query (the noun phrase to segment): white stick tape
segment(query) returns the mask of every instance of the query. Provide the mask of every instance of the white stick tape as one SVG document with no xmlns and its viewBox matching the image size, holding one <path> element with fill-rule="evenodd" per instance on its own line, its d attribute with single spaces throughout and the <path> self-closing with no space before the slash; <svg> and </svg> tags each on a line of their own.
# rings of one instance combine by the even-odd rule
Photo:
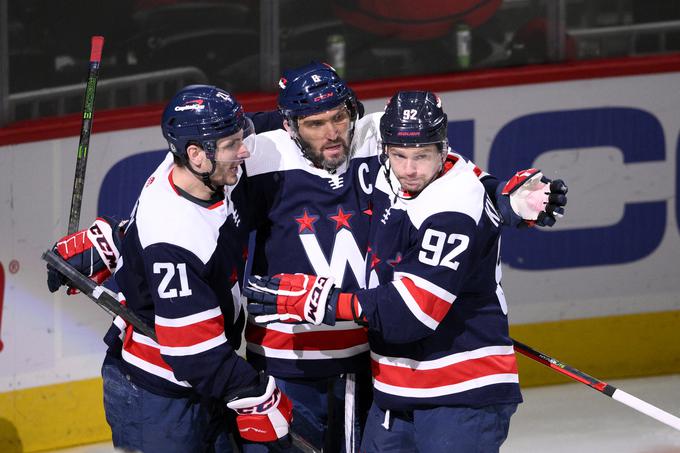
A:
<svg viewBox="0 0 680 453">
<path fill-rule="evenodd" d="M 612 395 L 612 398 L 630 407 L 680 431 L 680 418 L 677 417 L 665 411 L 619 389 L 616 389 Z"/>
</svg>

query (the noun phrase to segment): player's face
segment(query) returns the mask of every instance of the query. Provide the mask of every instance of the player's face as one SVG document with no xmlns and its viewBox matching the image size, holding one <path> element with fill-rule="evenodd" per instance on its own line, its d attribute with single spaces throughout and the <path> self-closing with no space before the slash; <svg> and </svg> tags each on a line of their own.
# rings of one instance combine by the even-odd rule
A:
<svg viewBox="0 0 680 453">
<path fill-rule="evenodd" d="M 408 147 L 388 145 L 386 150 L 388 155 L 391 168 L 400 183 L 402 190 L 414 195 L 422 191 L 436 176 L 440 171 L 442 167 L 443 154 L 438 149 L 436 145 L 432 144 L 419 147 Z"/>
<path fill-rule="evenodd" d="M 243 134 L 243 129 L 234 134 L 220 139 L 216 143 L 215 163 L 216 167 L 215 171 L 211 177 L 211 181 L 217 186 L 228 185 L 235 185 L 238 179 L 237 176 L 238 168 L 244 159 L 248 158 L 250 154 L 244 143 Z"/>
<path fill-rule="evenodd" d="M 349 153 L 349 131 L 351 119 L 347 109 L 344 105 L 325 112 L 298 119 L 298 130 L 301 140 L 306 143 L 314 165 L 319 168 L 334 169 L 346 161 Z"/>
</svg>

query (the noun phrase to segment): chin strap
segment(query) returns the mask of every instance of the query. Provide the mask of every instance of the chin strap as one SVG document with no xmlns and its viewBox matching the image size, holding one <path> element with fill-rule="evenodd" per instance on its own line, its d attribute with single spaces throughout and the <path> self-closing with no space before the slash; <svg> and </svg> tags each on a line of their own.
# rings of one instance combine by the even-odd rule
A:
<svg viewBox="0 0 680 453">
<path fill-rule="evenodd" d="M 214 158 L 208 157 L 208 152 L 206 152 L 206 156 L 211 163 L 212 167 L 211 171 L 207 172 L 199 172 L 194 169 L 188 159 L 186 155 L 181 155 L 182 164 L 186 168 L 195 176 L 207 187 L 213 192 L 217 192 L 217 189 L 209 178 L 216 172 L 216 163 Z"/>
</svg>

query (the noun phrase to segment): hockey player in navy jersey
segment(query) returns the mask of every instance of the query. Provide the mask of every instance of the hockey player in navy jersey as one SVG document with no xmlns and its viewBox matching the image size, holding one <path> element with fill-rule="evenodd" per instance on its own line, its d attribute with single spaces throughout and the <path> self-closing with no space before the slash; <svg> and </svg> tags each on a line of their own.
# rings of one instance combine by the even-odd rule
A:
<svg viewBox="0 0 680 453">
<path fill-rule="evenodd" d="M 339 286 L 351 291 L 363 288 L 365 280 L 364 262 L 371 213 L 368 194 L 357 190 L 370 167 L 379 165 L 373 155 L 350 154 L 354 127 L 358 117 L 358 107 L 352 92 L 329 65 L 314 63 L 285 72 L 281 78 L 278 104 L 284 119 L 284 129 L 258 134 L 256 150 L 245 164 L 255 227 L 257 231 L 252 272 L 258 274 L 273 274 L 286 271 L 334 275 Z M 363 373 L 365 391 L 370 390 L 366 329 L 350 321 L 339 322 L 333 326 L 294 326 L 283 323 L 261 324 L 249 319 L 245 333 L 248 361 L 275 376 L 279 385 L 293 401 L 295 413 L 292 430 L 303 435 L 318 448 L 324 447 L 326 451 L 353 450 L 358 448 L 357 419 L 354 407 L 357 373 Z M 355 400 L 361 405 L 362 397 Z"/>
<path fill-rule="evenodd" d="M 291 414 L 291 402 L 277 387 L 272 377 L 261 375 L 235 352 L 240 345 L 244 314 L 240 301 L 239 282 L 243 276 L 248 227 L 242 220 L 245 198 L 240 165 L 250 154 L 246 144 L 253 129 L 241 106 L 229 93 L 211 86 L 195 85 L 179 91 L 164 110 L 161 127 L 171 152 L 148 179 L 140 194 L 120 245 L 120 257 L 115 277 L 126 305 L 155 329 L 158 341 L 139 333 L 117 317 L 107 337 L 110 348 L 103 368 L 105 412 L 112 429 L 114 447 L 146 452 L 195 452 L 212 450 L 213 444 L 206 445 L 211 429 L 226 431 L 228 418 L 211 420 L 215 413 L 234 411 L 239 433 L 243 439 L 258 442 L 274 442 L 287 437 Z M 215 447 L 220 451 L 231 451 L 229 440 L 222 436 Z M 224 424 L 215 427 L 212 422 Z"/>
<path fill-rule="evenodd" d="M 305 322 L 316 325 L 334 325 L 342 319 L 368 325 L 375 398 L 365 428 L 361 451 L 433 451 L 442 452 L 497 451 L 507 435 L 509 420 L 521 399 L 513 348 L 508 333 L 507 308 L 500 280 L 500 236 L 501 218 L 480 181 L 478 168 L 448 150 L 447 120 L 436 95 L 426 92 L 401 92 L 393 97 L 380 121 L 383 152 L 380 158 L 383 168 L 374 174 L 373 212 L 366 272 L 370 289 L 344 293 L 335 287 L 332 276 L 315 277 L 304 273 L 252 278 L 245 292 L 250 299 L 249 312 L 261 321 Z M 507 191 L 518 192 L 523 184 L 541 183 L 545 204 L 551 190 L 535 171 L 509 183 Z M 531 197 L 517 194 L 515 204 L 535 219 L 545 206 L 536 206 Z M 566 186 L 556 181 L 555 192 L 566 193 Z"/>
<path fill-rule="evenodd" d="M 283 272 L 332 276 L 338 287 L 346 291 L 354 291 L 365 287 L 367 279 L 365 262 L 370 221 L 376 214 L 373 197 L 374 179 L 380 168 L 379 153 L 373 125 L 379 113 L 358 120 L 355 96 L 332 68 L 324 64 L 314 63 L 285 72 L 280 81 L 279 107 L 284 117 L 284 129 L 257 135 L 257 150 L 246 163 L 257 235 L 252 274 L 273 275 Z M 257 322 L 251 317 L 246 329 L 248 359 L 257 367 L 267 369 L 291 398 L 297 411 L 292 427 L 320 447 L 338 449 L 337 437 L 329 439 L 328 428 L 335 428 L 329 421 L 327 401 L 336 404 L 335 413 L 345 413 L 345 448 L 351 451 L 359 437 L 348 429 L 354 422 L 351 395 L 356 374 L 368 369 L 368 344 L 364 329 L 355 323 L 342 320 L 332 325 L 292 325 L 285 322 Z M 477 169 L 477 173 L 495 196 L 499 181 Z M 554 204 L 555 212 L 542 212 L 532 219 L 549 224 L 562 208 Z M 341 412 L 343 388 L 350 399 Z"/>
</svg>

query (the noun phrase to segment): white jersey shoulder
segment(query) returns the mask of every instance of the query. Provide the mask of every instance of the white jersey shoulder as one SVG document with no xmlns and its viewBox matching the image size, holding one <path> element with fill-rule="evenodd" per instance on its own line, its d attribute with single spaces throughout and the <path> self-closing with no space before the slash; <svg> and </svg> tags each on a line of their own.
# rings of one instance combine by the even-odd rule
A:
<svg viewBox="0 0 680 453">
<path fill-rule="evenodd" d="M 351 146 L 351 156 L 360 158 L 376 156 L 381 152 L 380 147 L 380 134 L 379 123 L 383 113 L 377 112 L 369 114 L 358 120 L 355 126 L 354 134 Z"/>
<path fill-rule="evenodd" d="M 174 245 L 185 249 L 193 253 L 205 264 L 210 258 L 216 247 L 220 227 L 225 221 L 227 217 L 227 211 L 224 202 L 210 209 L 201 206 L 188 200 L 177 193 L 170 181 L 170 174 L 174 166 L 172 156 L 169 152 L 166 158 L 150 177 L 142 190 L 134 212 L 134 216 L 142 249 L 152 245 L 165 243 Z"/>
<path fill-rule="evenodd" d="M 345 164 L 334 175 L 325 170 L 314 167 L 309 160 L 304 157 L 298 145 L 290 136 L 288 132 L 282 129 L 261 133 L 256 135 L 251 143 L 251 156 L 245 160 L 246 170 L 249 177 L 278 171 L 297 170 L 302 170 L 315 175 L 326 178 L 332 178 L 347 171 Z"/>
<path fill-rule="evenodd" d="M 467 215 L 473 219 L 475 223 L 479 223 L 484 207 L 485 189 L 474 170 L 474 164 L 467 161 L 461 156 L 449 153 L 459 158 L 450 170 L 434 181 L 427 187 L 414 199 L 406 201 L 408 216 L 415 227 L 419 228 L 426 219 L 435 214 L 446 212 L 455 212 Z"/>
</svg>

